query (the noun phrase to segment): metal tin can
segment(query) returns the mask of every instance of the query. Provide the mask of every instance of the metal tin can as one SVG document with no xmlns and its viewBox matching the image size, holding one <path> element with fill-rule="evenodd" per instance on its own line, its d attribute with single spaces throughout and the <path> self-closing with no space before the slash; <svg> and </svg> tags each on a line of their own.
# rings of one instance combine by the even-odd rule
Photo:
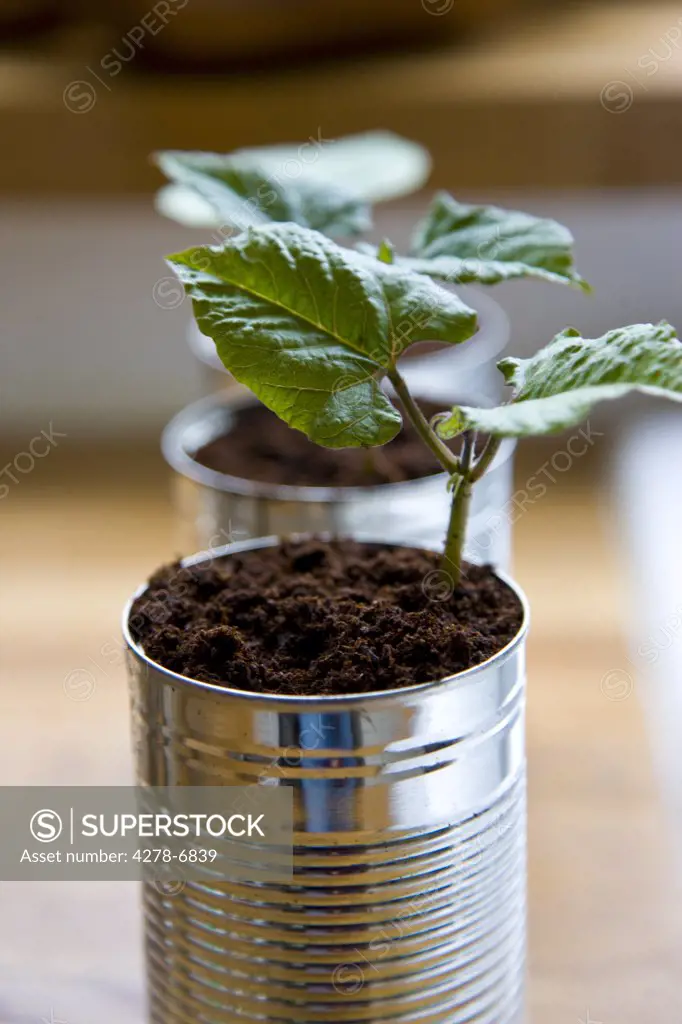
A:
<svg viewBox="0 0 682 1024">
<path fill-rule="evenodd" d="M 471 670 L 428 684 L 359 696 L 278 698 L 237 691 L 179 676 L 150 661 L 130 637 L 126 619 L 138 783 L 157 786 L 275 785 L 294 788 L 294 883 L 239 882 L 212 886 L 190 881 L 176 894 L 147 884 L 144 899 L 150 1014 L 154 1023 L 257 1024 L 388 1024 L 522 1024 L 524 1000 L 526 905 L 526 839 L 524 730 L 526 603 L 514 586 L 525 608 L 524 623 L 515 639 L 494 657 Z M 274 537 L 189 558 L 193 562 L 277 543 Z"/>
<path fill-rule="evenodd" d="M 163 432 L 162 448 L 165 459 L 174 471 L 174 502 L 178 517 L 178 543 L 183 553 L 213 548 L 234 540 L 306 532 L 363 538 L 381 536 L 385 541 L 439 548 L 445 536 L 450 512 L 450 496 L 446 487 L 446 475 L 437 473 L 417 480 L 369 487 L 303 487 L 270 484 L 234 477 L 205 467 L 193 457 L 199 448 L 232 430 L 239 409 L 254 401 L 250 393 L 222 393 L 199 400 L 177 414 Z M 488 472 L 474 489 L 466 545 L 467 559 L 505 569 L 509 568 L 512 522 L 506 510 L 512 492 L 514 440 L 505 440 Z"/>
</svg>

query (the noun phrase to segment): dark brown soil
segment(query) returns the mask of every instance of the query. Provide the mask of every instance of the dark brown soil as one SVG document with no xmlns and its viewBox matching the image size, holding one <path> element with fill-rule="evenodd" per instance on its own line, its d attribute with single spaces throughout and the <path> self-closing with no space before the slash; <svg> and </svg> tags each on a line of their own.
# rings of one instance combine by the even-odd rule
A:
<svg viewBox="0 0 682 1024">
<path fill-rule="evenodd" d="M 135 601 L 130 620 L 131 633 L 151 659 L 174 671 L 197 680 L 255 692 L 288 695 L 330 695 L 387 690 L 435 680 L 482 663 L 506 645 L 519 630 L 523 611 L 513 591 L 494 576 L 490 567 L 468 566 L 461 586 L 453 594 L 436 554 L 401 547 L 391 548 L 353 542 L 308 540 L 233 556 L 192 568 L 173 563 L 154 574 L 146 592 Z"/>
<path fill-rule="evenodd" d="M 194 456 L 197 462 L 211 469 L 237 477 L 278 485 L 286 484 L 294 486 L 365 487 L 417 479 L 439 472 L 441 467 L 408 422 L 396 439 L 381 447 L 370 448 L 327 449 L 313 443 L 302 433 L 289 427 L 273 413 L 259 403 L 245 407 L 237 412 L 235 425 L 229 434 L 219 437 L 197 451 Z M 427 418 L 443 411 L 444 405 L 420 403 Z"/>
</svg>

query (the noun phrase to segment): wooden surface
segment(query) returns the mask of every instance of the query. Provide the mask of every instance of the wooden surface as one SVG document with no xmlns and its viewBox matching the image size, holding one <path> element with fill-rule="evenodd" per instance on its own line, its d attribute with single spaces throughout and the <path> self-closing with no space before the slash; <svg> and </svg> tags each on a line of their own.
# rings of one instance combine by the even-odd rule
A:
<svg viewBox="0 0 682 1024">
<path fill-rule="evenodd" d="M 619 685 L 601 685 L 606 674 L 627 664 L 620 636 L 622 585 L 606 512 L 584 482 L 578 465 L 517 521 L 516 575 L 528 591 L 533 607 L 529 670 L 531 1020 L 537 1024 L 671 1024 L 682 1019 L 682 989 L 679 982 L 682 922 L 666 848 L 666 823 L 659 808 L 636 694 L 624 697 Z M 55 450 L 3 500 L 2 558 L 5 569 L 0 608 L 4 637 L 1 706 L 0 780 L 6 784 L 117 784 L 130 779 L 126 683 L 117 640 L 120 608 L 133 587 L 160 561 L 174 554 L 165 472 L 154 455 L 107 452 L 89 460 L 65 447 Z M 129 884 L 14 884 L 0 888 L 0 1024 L 61 1021 L 71 1024 L 136 1024 L 142 1020 L 142 973 L 135 885 Z M 546 455 L 532 454 L 519 471 L 519 485 L 541 467 Z"/>
<path fill-rule="evenodd" d="M 682 55 L 679 4 L 654 0 L 647 3 L 544 4 L 538 12 L 519 14 L 513 23 L 501 19 L 480 40 L 376 56 L 352 55 L 332 61 L 324 60 L 202 78 L 146 72 L 135 55 L 124 65 L 114 52 L 129 53 L 116 33 L 70 31 L 53 43 L 49 52 L 0 54 L 0 131 L 13 142 L 0 165 L 0 190 L 16 194 L 115 194 L 150 190 L 160 180 L 148 163 L 148 152 L 158 148 L 230 149 L 241 146 L 339 135 L 382 126 L 428 144 L 435 156 L 434 186 L 482 190 L 509 186 L 582 187 L 677 184 L 682 156 Z M 446 24 L 429 10 L 446 8 L 424 0 L 423 18 Z M 182 10 L 172 24 L 179 31 Z"/>
</svg>

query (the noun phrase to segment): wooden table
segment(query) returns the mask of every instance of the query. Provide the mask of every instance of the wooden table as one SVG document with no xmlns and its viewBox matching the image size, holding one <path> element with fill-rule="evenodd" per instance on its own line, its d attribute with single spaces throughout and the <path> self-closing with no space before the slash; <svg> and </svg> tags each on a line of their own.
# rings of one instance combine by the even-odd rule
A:
<svg viewBox="0 0 682 1024">
<path fill-rule="evenodd" d="M 534 611 L 529 660 L 531 1020 L 539 1024 L 671 1024 L 682 1019 L 682 987 L 679 980 L 682 922 L 666 850 L 666 822 L 658 805 L 637 698 L 608 673 L 628 666 L 619 633 L 623 603 L 622 584 L 609 525 L 590 481 L 579 464 L 517 521 L 516 574 L 529 593 Z M 1 702 L 0 778 L 4 784 L 119 784 L 130 780 L 126 686 L 118 639 L 119 612 L 125 598 L 152 567 L 175 553 L 165 473 L 155 453 L 103 451 L 96 459 L 62 445 L 21 481 L 2 502 L 5 522 L 1 542 L 6 573 L 1 595 L 4 644 Z M 64 1021 L 68 1024 L 134 1024 L 143 1020 L 142 972 L 136 887 L 132 884 L 14 884 L 0 888 L 0 1024 Z M 548 452 L 541 450 L 530 453 L 519 471 L 519 485 L 542 466 Z"/>
</svg>

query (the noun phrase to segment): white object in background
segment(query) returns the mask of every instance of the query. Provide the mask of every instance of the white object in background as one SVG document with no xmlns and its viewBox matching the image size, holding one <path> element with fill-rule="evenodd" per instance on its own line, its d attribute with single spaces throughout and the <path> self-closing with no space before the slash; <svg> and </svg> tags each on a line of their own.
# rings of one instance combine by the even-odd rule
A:
<svg viewBox="0 0 682 1024">
<path fill-rule="evenodd" d="M 431 168 L 431 158 L 423 146 L 388 131 L 374 131 L 349 136 L 339 139 L 324 139 L 321 134 L 303 142 L 276 146 L 257 147 L 235 151 L 235 157 L 242 152 L 258 156 L 263 168 L 275 178 L 335 183 L 341 182 L 367 202 L 382 202 L 416 191 L 427 181 Z M 212 206 L 191 189 L 180 185 L 170 184 L 161 189 L 156 197 L 156 209 L 165 216 L 189 227 L 221 227 Z"/>
<path fill-rule="evenodd" d="M 616 479 L 621 517 L 633 575 L 633 590 L 637 600 L 629 633 L 633 645 L 624 680 L 632 679 L 636 684 L 648 725 L 653 757 L 661 782 L 664 798 L 670 810 L 678 854 L 682 855 L 682 676 L 682 414 L 673 409 L 648 413 L 629 428 L 620 447 L 616 464 Z"/>
</svg>

